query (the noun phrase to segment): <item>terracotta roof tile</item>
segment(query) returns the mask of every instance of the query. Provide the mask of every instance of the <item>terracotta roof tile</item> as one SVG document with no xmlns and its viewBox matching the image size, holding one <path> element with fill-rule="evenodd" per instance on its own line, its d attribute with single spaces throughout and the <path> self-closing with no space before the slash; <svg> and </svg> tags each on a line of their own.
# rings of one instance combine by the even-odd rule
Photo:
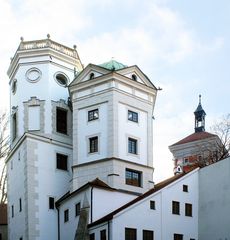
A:
<svg viewBox="0 0 230 240">
<path fill-rule="evenodd" d="M 175 143 L 170 146 L 174 146 L 187 143 L 200 140 L 213 137 L 217 137 L 217 135 L 209 133 L 210 132 L 198 132 L 194 133 L 190 135 Z"/>
</svg>

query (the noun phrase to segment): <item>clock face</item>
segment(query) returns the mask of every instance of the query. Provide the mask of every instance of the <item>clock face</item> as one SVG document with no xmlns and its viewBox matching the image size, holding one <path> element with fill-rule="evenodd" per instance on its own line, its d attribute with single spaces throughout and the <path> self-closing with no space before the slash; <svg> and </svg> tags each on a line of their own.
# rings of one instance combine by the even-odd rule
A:
<svg viewBox="0 0 230 240">
<path fill-rule="evenodd" d="M 29 69 L 26 73 L 26 77 L 29 82 L 36 82 L 40 80 L 42 74 L 40 70 L 37 68 L 33 68 Z"/>
</svg>

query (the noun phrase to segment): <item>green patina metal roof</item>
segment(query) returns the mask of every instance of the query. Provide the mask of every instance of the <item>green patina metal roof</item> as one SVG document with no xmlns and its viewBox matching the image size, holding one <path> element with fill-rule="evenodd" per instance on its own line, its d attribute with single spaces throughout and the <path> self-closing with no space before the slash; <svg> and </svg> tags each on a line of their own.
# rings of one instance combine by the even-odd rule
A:
<svg viewBox="0 0 230 240">
<path fill-rule="evenodd" d="M 115 71 L 113 70 L 119 70 L 127 67 L 127 65 L 125 65 L 114 60 L 110 60 L 109 62 L 106 62 L 102 64 L 99 64 L 99 66 L 100 66 L 109 70 Z"/>
</svg>

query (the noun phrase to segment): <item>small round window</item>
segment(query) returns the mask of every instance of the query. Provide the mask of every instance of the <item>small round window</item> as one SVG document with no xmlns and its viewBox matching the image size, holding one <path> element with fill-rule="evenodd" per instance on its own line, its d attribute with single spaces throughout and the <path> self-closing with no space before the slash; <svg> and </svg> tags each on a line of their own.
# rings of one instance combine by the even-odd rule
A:
<svg viewBox="0 0 230 240">
<path fill-rule="evenodd" d="M 33 68 L 29 69 L 26 73 L 26 77 L 28 81 L 34 83 L 40 80 L 40 79 L 42 75 L 41 71 L 37 68 Z"/>
<path fill-rule="evenodd" d="M 17 81 L 15 78 L 12 83 L 12 85 L 11 89 L 13 94 L 15 94 L 17 89 Z"/>
<path fill-rule="evenodd" d="M 68 84 L 68 77 L 63 73 L 59 73 L 61 72 L 55 74 L 55 79 L 59 85 L 64 86 L 62 87 L 66 87 Z"/>
</svg>

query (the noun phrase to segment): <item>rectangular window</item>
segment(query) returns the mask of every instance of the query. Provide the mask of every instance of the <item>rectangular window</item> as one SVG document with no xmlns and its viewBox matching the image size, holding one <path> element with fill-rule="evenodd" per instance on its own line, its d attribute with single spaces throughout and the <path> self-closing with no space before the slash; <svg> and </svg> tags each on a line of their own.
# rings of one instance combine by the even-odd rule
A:
<svg viewBox="0 0 230 240">
<path fill-rule="evenodd" d="M 90 240 L 95 240 L 95 233 L 91 233 L 90 236 Z"/>
<path fill-rule="evenodd" d="M 67 134 L 67 110 L 60 108 L 56 108 L 56 131 L 63 134 Z"/>
<path fill-rule="evenodd" d="M 134 240 L 138 239 L 136 238 L 136 234 L 137 230 L 132 228 L 125 228 L 125 240 Z"/>
<path fill-rule="evenodd" d="M 17 134 L 17 116 L 15 112 L 12 117 L 12 140 L 14 140 L 16 138 Z"/>
<path fill-rule="evenodd" d="M 19 202 L 19 212 L 23 211 L 22 210 L 22 202 L 20 197 Z"/>
<path fill-rule="evenodd" d="M 14 216 L 14 205 L 12 205 L 11 208 L 11 215 L 13 219 Z"/>
<path fill-rule="evenodd" d="M 66 209 L 64 212 L 64 222 L 68 222 L 69 220 L 69 209 Z"/>
<path fill-rule="evenodd" d="M 152 201 L 151 199 L 150 204 L 150 209 L 155 210 L 155 201 Z"/>
<path fill-rule="evenodd" d="M 128 138 L 128 153 L 137 154 L 137 140 L 132 138 Z"/>
<path fill-rule="evenodd" d="M 140 187 L 141 187 L 141 174 L 142 176 L 141 172 L 135 171 L 136 170 L 126 169 L 126 184 L 135 186 Z"/>
<path fill-rule="evenodd" d="M 64 154 L 57 153 L 56 156 L 56 163 L 57 169 L 66 170 L 68 170 L 68 156 L 66 155 L 62 155 Z"/>
<path fill-rule="evenodd" d="M 54 198 L 53 197 L 49 197 L 49 209 L 54 209 L 54 204 L 55 206 L 54 202 Z"/>
<path fill-rule="evenodd" d="M 106 240 L 106 230 L 104 229 L 105 230 L 101 230 L 100 233 L 100 240 Z"/>
<path fill-rule="evenodd" d="M 80 214 L 80 202 L 76 204 L 75 207 L 75 216 L 79 216 Z"/>
<path fill-rule="evenodd" d="M 188 185 L 183 185 L 183 190 L 184 192 L 188 192 Z"/>
<path fill-rule="evenodd" d="M 174 234 L 174 240 L 183 240 L 183 235 L 181 234 Z"/>
<path fill-rule="evenodd" d="M 88 121 L 90 121 L 95 120 L 99 118 L 99 113 L 98 109 L 93 109 L 95 110 L 88 111 Z"/>
<path fill-rule="evenodd" d="M 138 113 L 128 110 L 128 120 L 135 122 L 138 122 Z"/>
<path fill-rule="evenodd" d="M 172 214 L 176 214 L 179 215 L 180 213 L 180 203 L 176 201 L 172 201 Z"/>
<path fill-rule="evenodd" d="M 185 216 L 189 216 L 192 217 L 192 204 L 186 203 L 185 204 Z"/>
<path fill-rule="evenodd" d="M 0 240 L 2 240 L 2 234 L 0 232 Z"/>
<path fill-rule="evenodd" d="M 93 153 L 98 152 L 98 137 L 97 136 L 95 137 L 89 138 L 89 153 Z"/>
<path fill-rule="evenodd" d="M 23 240 L 23 236 L 22 238 L 21 236 L 19 240 Z"/>
<path fill-rule="evenodd" d="M 143 240 L 154 240 L 154 232 L 149 230 L 143 230 Z"/>
</svg>

